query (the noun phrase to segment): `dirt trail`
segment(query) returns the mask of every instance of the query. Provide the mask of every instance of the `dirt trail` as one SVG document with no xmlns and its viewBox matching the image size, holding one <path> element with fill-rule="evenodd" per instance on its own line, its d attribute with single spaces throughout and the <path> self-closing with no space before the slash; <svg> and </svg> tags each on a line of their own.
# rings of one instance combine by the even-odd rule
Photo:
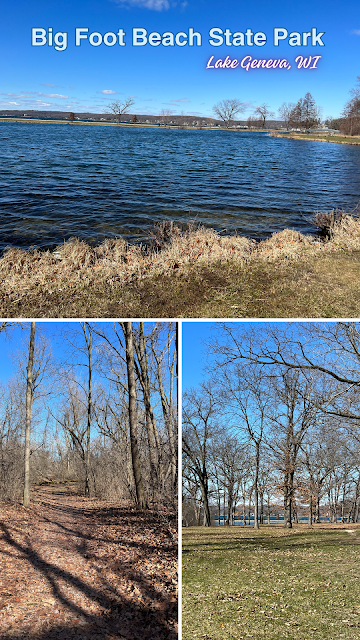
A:
<svg viewBox="0 0 360 640">
<path fill-rule="evenodd" d="M 150 638 L 155 640 L 176 639 L 176 590 L 177 544 L 173 530 L 165 517 L 155 513 L 137 512 L 130 507 L 89 500 L 73 494 L 59 485 L 34 490 L 31 510 L 9 507 L 1 509 L 0 521 L 0 639 L 77 639 L 123 639 L 134 640 Z"/>
</svg>

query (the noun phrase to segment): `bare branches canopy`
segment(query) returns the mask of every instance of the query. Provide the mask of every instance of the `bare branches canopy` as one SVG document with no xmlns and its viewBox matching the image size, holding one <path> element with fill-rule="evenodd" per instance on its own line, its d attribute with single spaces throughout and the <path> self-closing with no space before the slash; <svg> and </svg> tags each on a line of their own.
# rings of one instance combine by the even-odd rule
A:
<svg viewBox="0 0 360 640">
<path fill-rule="evenodd" d="M 236 99 L 226 99 L 221 101 L 214 105 L 213 110 L 214 114 L 221 120 L 225 123 L 226 127 L 229 128 L 234 120 L 236 115 L 245 111 L 245 105 L 240 100 Z"/>
<path fill-rule="evenodd" d="M 129 113 L 130 108 L 135 104 L 135 99 L 129 97 L 121 101 L 117 100 L 109 104 L 107 108 L 109 113 L 113 113 L 116 117 L 119 125 L 121 121 L 121 116 L 124 114 Z"/>
</svg>

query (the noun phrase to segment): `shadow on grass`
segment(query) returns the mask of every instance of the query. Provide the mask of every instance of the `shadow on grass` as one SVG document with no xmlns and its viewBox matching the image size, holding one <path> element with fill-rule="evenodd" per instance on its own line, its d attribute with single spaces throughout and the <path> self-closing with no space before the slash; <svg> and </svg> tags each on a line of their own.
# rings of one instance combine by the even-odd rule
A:
<svg viewBox="0 0 360 640">
<path fill-rule="evenodd" d="M 260 548 L 270 551 L 283 551 L 295 549 L 308 549 L 315 546 L 321 548 L 337 546 L 356 546 L 360 544 L 360 534 L 357 538 L 349 536 L 346 531 L 341 529 L 327 531 L 329 532 L 306 529 L 308 530 L 292 532 L 290 535 L 277 536 L 272 535 L 271 537 L 258 535 L 250 536 L 243 536 L 237 539 L 231 538 L 231 532 L 226 532 L 226 539 L 223 540 L 219 539 L 221 533 L 209 540 L 211 534 L 205 535 L 206 540 L 200 537 L 195 541 L 189 539 L 183 538 L 183 555 L 190 554 L 199 550 L 205 551 L 227 551 L 254 548 Z M 300 540 L 305 537 L 308 539 Z"/>
</svg>

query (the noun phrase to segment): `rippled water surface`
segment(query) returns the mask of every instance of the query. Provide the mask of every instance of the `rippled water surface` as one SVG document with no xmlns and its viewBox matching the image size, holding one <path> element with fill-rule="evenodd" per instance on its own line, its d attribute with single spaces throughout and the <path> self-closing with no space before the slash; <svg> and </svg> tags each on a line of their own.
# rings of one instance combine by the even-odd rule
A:
<svg viewBox="0 0 360 640">
<path fill-rule="evenodd" d="M 274 138 L 261 133 L 216 131 L 126 128 L 46 124 L 0 123 L 0 156 L 1 160 L 0 193 L 0 249 L 8 245 L 49 247 L 75 236 L 91 241 L 98 241 L 109 236 L 123 236 L 133 241 L 146 239 L 156 222 L 166 220 L 185 222 L 193 219 L 229 233 L 236 231 L 252 237 L 260 238 L 287 227 L 306 232 L 316 232 L 310 220 L 312 213 L 338 207 L 350 209 L 360 202 L 360 147 Z"/>
</svg>

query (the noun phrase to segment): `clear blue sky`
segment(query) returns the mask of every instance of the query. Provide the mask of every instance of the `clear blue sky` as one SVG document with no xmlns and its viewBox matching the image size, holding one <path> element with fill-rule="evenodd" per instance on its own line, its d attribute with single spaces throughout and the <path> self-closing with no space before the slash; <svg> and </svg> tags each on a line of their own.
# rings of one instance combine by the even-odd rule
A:
<svg viewBox="0 0 360 640">
<path fill-rule="evenodd" d="M 26 2 L 3 2 L 0 32 L 0 50 L 2 63 L 0 109 L 35 109 L 104 112 L 109 101 L 134 95 L 136 112 L 156 115 L 163 109 L 170 109 L 175 113 L 211 115 L 212 105 L 225 98 L 237 98 L 248 104 L 246 119 L 260 103 L 267 103 L 274 112 L 284 102 L 295 102 L 309 90 L 323 110 L 323 117 L 339 115 L 359 74 L 360 26 L 360 6 L 357 0 L 349 0 L 344 6 L 337 0 L 304 0 L 301 4 L 283 0 L 250 2 L 231 0 L 223 3 L 212 0 L 70 0 Z M 144 28 L 149 32 L 187 32 L 191 27 L 202 35 L 202 45 L 190 47 L 132 46 L 132 28 Z M 206 69 L 206 64 L 211 55 L 222 59 L 227 55 L 240 60 L 249 55 L 256 59 L 287 58 L 291 64 L 291 70 Z M 267 43 L 263 46 L 210 46 L 208 42 L 210 28 L 244 32 L 248 29 L 267 34 Z M 315 29 L 326 34 L 322 38 L 325 46 L 290 46 L 286 40 L 273 48 L 273 33 L 274 27 L 302 33 Z M 84 40 L 79 48 L 75 46 L 75 28 L 87 28 L 102 35 L 124 29 L 125 46 L 92 46 Z M 56 51 L 53 46 L 31 46 L 31 29 L 52 27 L 53 33 L 66 32 L 69 36 L 66 50 Z M 297 70 L 294 59 L 299 55 L 322 55 L 317 70 Z"/>
<path fill-rule="evenodd" d="M 17 323 L 5 332 L 0 332 L 0 351 L 1 355 L 0 374 L 0 380 L 4 385 L 16 373 L 17 367 L 15 360 L 24 350 L 24 369 L 26 369 L 30 330 L 30 322 Z M 79 322 L 37 322 L 35 340 L 37 344 L 40 335 L 45 338 L 51 351 L 53 360 L 59 363 L 70 362 L 84 362 L 84 357 L 79 357 L 78 353 L 75 358 L 71 358 L 71 350 L 70 346 L 63 336 L 63 332 L 71 330 L 77 335 L 74 339 L 74 343 L 83 346 L 83 339 Z M 102 322 L 99 327 L 105 326 Z"/>
<path fill-rule="evenodd" d="M 207 344 L 213 340 L 221 340 L 221 332 L 217 331 L 218 322 L 208 321 L 203 321 L 191 322 L 182 322 L 182 352 L 183 391 L 198 386 L 201 382 L 209 376 L 205 367 L 211 367 L 212 358 L 208 353 Z M 239 329 L 248 330 L 249 325 L 255 324 L 260 329 L 270 323 L 259 322 L 253 323 L 247 321 L 234 323 Z M 281 326 L 283 323 L 276 323 Z M 230 325 L 233 323 L 226 323 Z"/>
</svg>

